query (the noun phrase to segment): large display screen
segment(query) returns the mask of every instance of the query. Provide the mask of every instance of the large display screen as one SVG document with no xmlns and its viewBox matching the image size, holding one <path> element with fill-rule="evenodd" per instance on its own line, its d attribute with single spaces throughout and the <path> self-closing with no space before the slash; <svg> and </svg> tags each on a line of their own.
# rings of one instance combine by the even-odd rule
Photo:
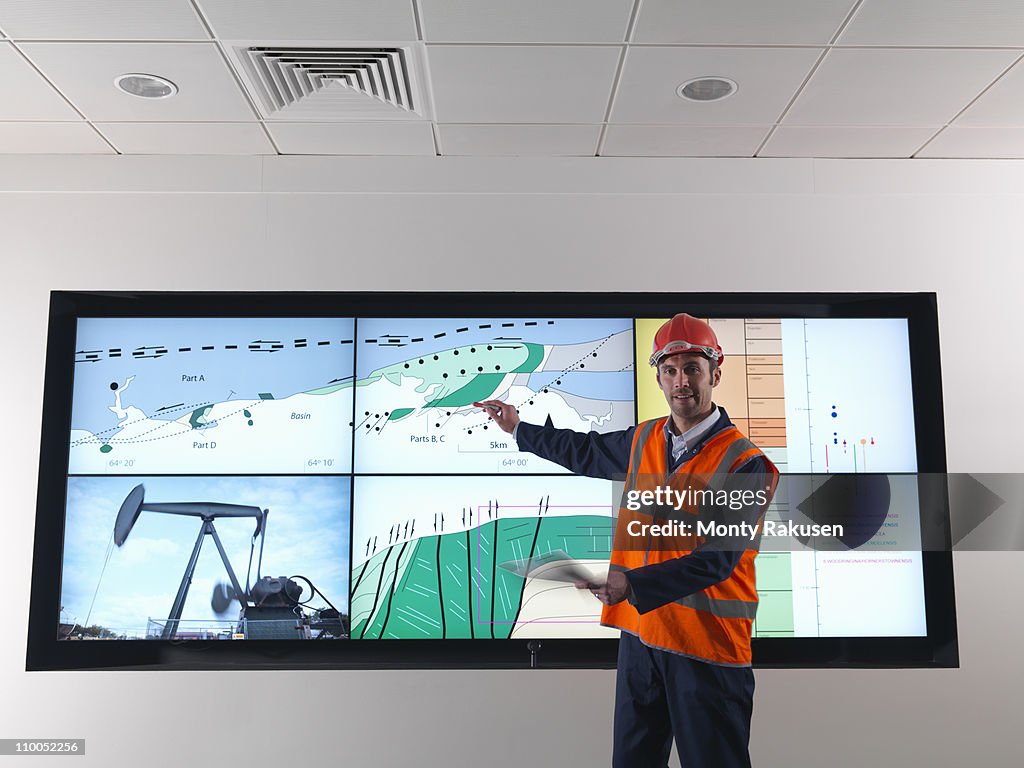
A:
<svg viewBox="0 0 1024 768">
<path fill-rule="evenodd" d="M 289 294 L 251 302 L 266 309 L 226 316 L 224 302 L 196 293 L 176 301 L 173 293 L 149 303 L 132 294 L 89 297 L 87 310 L 58 293 L 73 305 L 73 355 L 51 346 L 48 376 L 66 376 L 63 488 L 61 509 L 39 509 L 60 522 L 59 608 L 48 620 L 64 666 L 87 644 L 250 649 L 316 640 L 318 659 L 382 665 L 400 640 L 410 650 L 430 647 L 421 664 L 445 666 L 443 652 L 478 640 L 470 656 L 486 664 L 487 649 L 521 639 L 605 649 L 618 631 L 599 625 L 601 603 L 563 577 L 567 564 L 599 581 L 607 570 L 620 493 L 611 481 L 577 476 L 556 464 L 523 451 L 473 403 L 494 398 L 516 406 L 523 421 L 585 432 L 613 433 L 669 412 L 648 362 L 654 333 L 675 307 L 707 319 L 726 354 L 714 402 L 785 474 L 916 473 L 921 443 L 910 312 L 856 310 L 855 316 L 777 301 L 775 314 L 732 305 L 615 294 L 619 311 L 579 293 L 574 310 L 534 311 L 530 302 L 467 297 L 437 305 L 506 312 L 386 313 L 404 305 L 400 298 L 360 294 L 349 312 L 341 294 L 329 314 Z M 760 604 L 754 624 L 755 647 L 791 643 L 807 657 L 774 651 L 777 662 L 815 663 L 814 641 L 930 637 L 925 552 L 799 551 L 762 551 L 755 560 Z M 766 519 L 785 517 L 786 498 L 776 496 Z M 299 666 L 309 655 L 281 650 Z M 579 654 L 582 665 L 595 663 L 590 651 Z"/>
</svg>

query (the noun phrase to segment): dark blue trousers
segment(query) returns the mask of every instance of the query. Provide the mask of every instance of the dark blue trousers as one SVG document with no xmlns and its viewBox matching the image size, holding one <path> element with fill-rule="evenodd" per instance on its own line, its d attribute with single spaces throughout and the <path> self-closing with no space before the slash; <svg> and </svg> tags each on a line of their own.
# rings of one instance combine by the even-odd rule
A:
<svg viewBox="0 0 1024 768">
<path fill-rule="evenodd" d="M 667 765 L 674 734 L 682 768 L 737 768 L 750 766 L 748 748 L 754 686 L 753 672 L 750 668 L 724 667 L 649 648 L 629 633 L 623 632 L 619 644 L 614 717 L 613 768 L 663 768 Z"/>
</svg>

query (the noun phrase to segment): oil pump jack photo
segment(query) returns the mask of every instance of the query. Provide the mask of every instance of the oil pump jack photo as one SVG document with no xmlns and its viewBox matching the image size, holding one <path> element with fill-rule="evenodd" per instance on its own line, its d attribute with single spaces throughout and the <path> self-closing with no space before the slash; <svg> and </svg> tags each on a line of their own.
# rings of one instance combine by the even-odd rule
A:
<svg viewBox="0 0 1024 768">
<path fill-rule="evenodd" d="M 154 595 L 147 605 L 147 615 L 133 620 L 134 631 L 109 626 L 109 618 L 102 631 L 89 636 L 72 630 L 61 635 L 68 639 L 126 639 L 140 638 L 170 640 L 234 639 L 238 640 L 345 639 L 349 634 L 346 594 L 339 608 L 316 585 L 317 573 L 270 576 L 262 573 L 270 510 L 259 505 L 227 503 L 220 501 L 149 501 L 145 484 L 140 482 L 122 500 L 113 526 L 112 545 L 108 549 L 88 613 L 94 617 L 102 614 L 105 592 L 127 589 L 124 566 L 117 577 L 118 583 L 103 586 L 103 573 L 111 559 L 121 551 L 139 522 L 159 516 L 195 518 L 197 533 L 176 591 L 166 591 L 167 609 L 166 619 L 154 617 Z M 135 556 L 134 574 L 140 582 L 158 569 L 166 586 L 173 559 L 187 549 L 188 539 L 183 539 L 181 522 L 161 529 L 162 559 Z M 208 607 L 189 600 L 204 544 L 211 538 L 224 572 L 214 584 Z M 290 567 L 309 565 L 317 571 L 325 570 L 302 543 L 318 539 L 315 529 L 290 532 L 290 540 L 282 542 L 282 549 L 294 554 L 286 561 Z M 231 560 L 217 525 L 231 530 L 235 557 L 244 534 L 237 528 L 243 518 L 251 519 L 253 526 L 249 542 L 249 560 L 242 583 Z M 207 588 L 217 568 L 215 559 L 207 557 L 203 563 Z M 186 498 L 189 478 L 177 478 Z M 111 604 L 126 600 L 119 594 L 108 599 Z M 338 585 L 328 579 L 328 591 L 338 591 Z M 153 545 L 143 537 L 138 546 Z M 145 633 L 138 629 L 145 621 Z"/>
</svg>

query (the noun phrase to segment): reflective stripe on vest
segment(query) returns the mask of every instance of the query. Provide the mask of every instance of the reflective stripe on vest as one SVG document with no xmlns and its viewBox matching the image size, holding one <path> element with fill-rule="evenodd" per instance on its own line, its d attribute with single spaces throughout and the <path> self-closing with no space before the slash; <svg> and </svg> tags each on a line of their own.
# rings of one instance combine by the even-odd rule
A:
<svg viewBox="0 0 1024 768">
<path fill-rule="evenodd" d="M 697 610 L 701 610 L 723 618 L 741 618 L 754 619 L 758 608 L 758 601 L 718 600 L 709 597 L 703 592 L 698 592 L 676 601 L 676 603 Z"/>
<path fill-rule="evenodd" d="M 631 454 L 625 490 L 627 493 L 635 489 L 637 479 L 642 456 L 642 452 L 635 451 L 635 445 L 645 445 L 647 440 L 657 421 L 653 420 L 644 423 L 640 426 L 634 436 L 633 447 Z"/>
</svg>

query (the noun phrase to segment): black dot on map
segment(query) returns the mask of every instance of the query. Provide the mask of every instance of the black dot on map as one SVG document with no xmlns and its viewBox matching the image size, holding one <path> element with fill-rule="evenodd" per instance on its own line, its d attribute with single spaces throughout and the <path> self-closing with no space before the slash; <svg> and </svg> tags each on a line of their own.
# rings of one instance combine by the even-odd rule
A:
<svg viewBox="0 0 1024 768">
<path fill-rule="evenodd" d="M 483 368 L 482 366 L 478 366 L 478 372 L 482 372 Z"/>
<path fill-rule="evenodd" d="M 500 369 L 500 365 L 496 365 L 495 368 L 496 371 L 499 371 Z"/>
<path fill-rule="evenodd" d="M 451 416 L 451 411 L 446 411 L 446 415 L 449 416 Z"/>
<path fill-rule="evenodd" d="M 477 348 L 473 347 L 469 349 L 471 353 L 475 353 Z"/>
<path fill-rule="evenodd" d="M 488 345 L 487 348 L 488 351 L 492 351 L 493 350 L 493 346 L 492 345 Z"/>
<path fill-rule="evenodd" d="M 117 390 L 118 386 L 117 382 L 111 382 L 110 385 L 110 389 L 113 390 Z"/>
<path fill-rule="evenodd" d="M 439 359 L 438 355 L 434 355 L 433 358 L 435 361 Z"/>
<path fill-rule="evenodd" d="M 467 434 L 471 435 L 472 434 L 472 430 L 467 430 Z"/>
<path fill-rule="evenodd" d="M 424 364 L 424 360 L 423 359 L 419 359 L 418 362 L 420 364 Z"/>
<path fill-rule="evenodd" d="M 404 366 L 404 368 L 408 369 L 411 366 L 407 363 L 405 363 Z"/>
<path fill-rule="evenodd" d="M 464 375 L 466 372 L 466 370 L 461 368 L 460 373 Z"/>
<path fill-rule="evenodd" d="M 582 369 L 585 367 L 583 363 L 580 363 L 579 368 Z"/>
<path fill-rule="evenodd" d="M 442 376 L 444 378 L 448 378 L 448 373 L 443 373 Z"/>
<path fill-rule="evenodd" d="M 453 354 L 457 356 L 459 354 L 459 350 L 455 349 L 457 350 L 454 350 Z"/>
</svg>

